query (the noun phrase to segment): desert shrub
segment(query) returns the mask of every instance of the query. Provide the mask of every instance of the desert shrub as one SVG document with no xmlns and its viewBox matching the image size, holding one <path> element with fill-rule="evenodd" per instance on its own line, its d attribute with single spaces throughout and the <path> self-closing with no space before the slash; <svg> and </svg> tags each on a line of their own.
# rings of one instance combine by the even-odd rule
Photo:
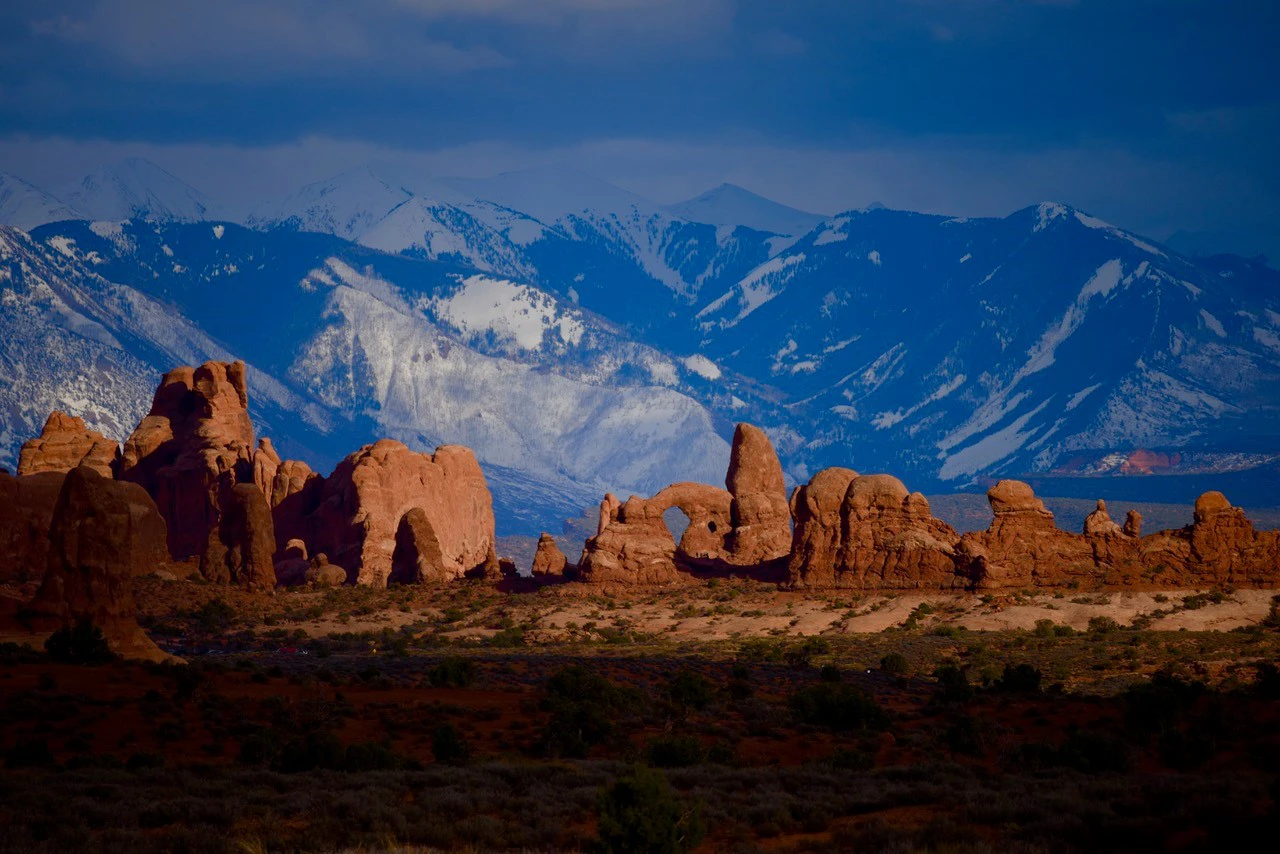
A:
<svg viewBox="0 0 1280 854">
<path fill-rule="evenodd" d="M 1255 665 L 1256 671 L 1256 678 L 1253 691 L 1261 698 L 1271 700 L 1280 699 L 1280 668 L 1274 662 L 1260 662 Z"/>
<path fill-rule="evenodd" d="M 112 660 L 116 657 L 111 651 L 102 630 L 86 618 L 82 618 L 73 625 L 61 628 L 53 633 L 45 642 L 45 650 L 53 660 L 66 663 L 81 664 L 101 664 Z"/>
<path fill-rule="evenodd" d="M 613 854 L 629 854 L 633 852 L 648 854 L 679 854 L 693 849 L 701 842 L 705 832 L 700 802 L 688 803 L 677 797 L 662 773 L 638 765 L 621 775 L 601 793 L 597 807 L 599 843 L 603 851 Z"/>
<path fill-rule="evenodd" d="M 525 634 L 523 629 L 519 627 L 509 627 L 501 630 L 495 633 L 488 641 L 491 646 L 502 648 L 510 648 L 524 645 L 525 641 Z"/>
<path fill-rule="evenodd" d="M 46 741 L 41 738 L 32 737 L 21 740 L 16 743 L 5 752 L 4 763 L 5 767 L 10 769 L 27 768 L 47 768 L 55 765 L 55 760 Z"/>
<path fill-rule="evenodd" d="M 319 770 L 340 770 L 345 764 L 345 750 L 335 734 L 328 732 L 313 732 L 292 739 L 284 743 L 275 761 L 275 769 L 283 773 L 298 773 Z"/>
<path fill-rule="evenodd" d="M 688 669 L 681 669 L 670 678 L 665 687 L 665 693 L 672 703 L 686 710 L 702 710 L 709 704 L 714 694 L 714 686 L 707 678 L 696 672 Z"/>
<path fill-rule="evenodd" d="M 436 727 L 432 736 L 432 744 L 433 754 L 437 762 L 452 765 L 464 765 L 470 760 L 470 748 L 461 734 L 452 724 L 444 723 Z"/>
<path fill-rule="evenodd" d="M 1088 625 L 1088 632 L 1092 634 L 1106 634 L 1114 631 L 1119 628 L 1119 624 L 1112 618 L 1103 616 L 1095 616 L 1090 618 Z"/>
<path fill-rule="evenodd" d="M 799 689 L 790 696 L 789 704 L 796 717 L 801 721 L 840 730 L 879 730 L 888 726 L 888 716 L 872 696 L 854 686 L 843 683 L 825 683 Z"/>
<path fill-rule="evenodd" d="M 362 742 L 347 746 L 344 754 L 343 769 L 349 772 L 396 770 L 406 766 L 406 762 L 385 744 L 374 742 Z"/>
<path fill-rule="evenodd" d="M 1071 768 L 1087 773 L 1122 772 L 1129 770 L 1132 764 L 1131 749 L 1127 742 L 1107 734 L 1086 730 L 1071 731 L 1058 750 L 1054 764 Z"/>
<path fill-rule="evenodd" d="M 1190 683 L 1168 673 L 1157 673 L 1148 681 L 1131 687 L 1121 694 L 1126 723 L 1136 735 L 1163 735 L 1180 725 L 1190 708 L 1206 691 L 1205 686 L 1199 682 Z"/>
<path fill-rule="evenodd" d="M 209 633 L 215 633 L 226 629 L 231 626 L 236 616 L 235 608 L 221 599 L 212 599 L 191 614 L 198 627 Z"/>
<path fill-rule="evenodd" d="M 699 764 L 704 760 L 705 752 L 701 743 L 695 736 L 681 735 L 665 735 L 651 739 L 646 746 L 645 757 L 650 765 L 663 768 L 682 768 Z"/>
<path fill-rule="evenodd" d="M 972 756 L 980 755 L 983 751 L 985 743 L 984 733 L 977 719 L 969 715 L 963 715 L 954 722 L 944 733 L 943 740 L 953 752 Z"/>
<path fill-rule="evenodd" d="M 125 769 L 132 772 L 161 768 L 164 766 L 164 757 L 155 753 L 144 751 L 132 753 L 125 762 Z"/>
<path fill-rule="evenodd" d="M 909 663 L 905 656 L 900 653 L 895 652 L 883 656 L 880 661 L 880 670 L 886 674 L 895 675 L 905 675 L 909 670 Z"/>
<path fill-rule="evenodd" d="M 875 762 L 875 757 L 873 752 L 866 750 L 858 750 L 846 748 L 836 748 L 827 761 L 833 768 L 841 770 L 863 771 L 873 769 Z"/>
<path fill-rule="evenodd" d="M 271 734 L 260 732 L 254 732 L 245 737 L 241 742 L 238 757 L 238 762 L 244 765 L 257 766 L 267 766 L 272 764 L 278 754 L 280 746 L 278 738 Z"/>
<path fill-rule="evenodd" d="M 944 702 L 965 702 L 972 698 L 973 689 L 969 682 L 967 675 L 960 667 L 954 664 L 945 664 L 936 669 L 934 675 L 938 682 L 937 698 Z"/>
<path fill-rule="evenodd" d="M 1023 663 L 1015 665 L 1005 664 L 1002 676 L 993 684 L 996 690 L 1008 693 L 1015 693 L 1032 694 L 1040 692 L 1043 675 L 1039 669 L 1029 664 Z"/>
<path fill-rule="evenodd" d="M 819 673 L 819 678 L 824 682 L 840 682 L 843 678 L 843 672 L 839 666 L 832 664 L 827 664 L 822 667 Z"/>
<path fill-rule="evenodd" d="M 778 662 L 783 660 L 784 646 L 780 641 L 763 638 L 751 638 L 742 642 L 738 650 L 737 656 L 740 661 L 761 662 Z"/>
<path fill-rule="evenodd" d="M 1034 630 L 1035 637 L 1050 638 L 1055 636 L 1055 629 L 1056 625 L 1054 621 L 1048 618 L 1036 620 Z"/>
<path fill-rule="evenodd" d="M 584 757 L 591 746 L 601 743 L 613 734 L 615 721 L 637 698 L 598 674 L 580 665 L 569 665 L 553 673 L 545 684 L 546 696 L 541 705 L 551 714 L 541 740 L 541 748 L 550 755 L 577 758 Z"/>
<path fill-rule="evenodd" d="M 428 673 L 428 679 L 431 685 L 438 687 L 457 687 L 462 688 L 470 686 L 473 682 L 475 677 L 475 668 L 473 663 L 468 659 L 456 656 L 452 656 L 441 660 Z"/>
<path fill-rule="evenodd" d="M 783 660 L 791 666 L 800 669 L 808 668 L 814 656 L 830 653 L 830 643 L 823 638 L 807 638 L 802 642 L 786 648 L 783 654 Z"/>
</svg>

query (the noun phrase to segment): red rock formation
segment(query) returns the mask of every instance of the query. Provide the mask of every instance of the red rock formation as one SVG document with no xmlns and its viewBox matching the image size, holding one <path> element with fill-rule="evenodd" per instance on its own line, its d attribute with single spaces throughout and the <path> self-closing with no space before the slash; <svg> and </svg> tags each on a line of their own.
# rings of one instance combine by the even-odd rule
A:
<svg viewBox="0 0 1280 854">
<path fill-rule="evenodd" d="M 1107 510 L 1106 504 L 1103 499 L 1098 499 L 1096 509 L 1087 516 L 1084 522 L 1083 531 L 1084 535 L 1093 537 L 1110 536 L 1128 536 L 1121 527 L 1112 520 Z"/>
<path fill-rule="evenodd" d="M 567 559 L 555 540 L 550 534 L 543 532 L 539 539 L 532 565 L 532 576 L 537 577 L 560 577 L 564 575 L 567 564 Z"/>
<path fill-rule="evenodd" d="M 1124 534 L 1130 537 L 1137 538 L 1141 537 L 1142 533 L 1142 527 L 1143 517 L 1137 509 L 1128 511 L 1124 525 L 1122 530 Z"/>
<path fill-rule="evenodd" d="M 586 541 L 578 570 L 580 580 L 609 585 L 663 585 L 682 581 L 683 569 L 734 566 L 758 566 L 787 556 L 791 546 L 791 509 L 787 499 L 781 466 L 766 433 L 751 425 L 742 423 L 736 427 L 725 490 L 698 483 L 678 483 L 667 487 L 649 499 L 632 496 L 624 506 L 610 493 L 601 503 L 597 535 Z M 690 520 L 677 546 L 662 517 L 671 508 L 679 508 Z"/>
<path fill-rule="evenodd" d="M 841 513 L 845 495 L 854 479 L 859 476 L 857 472 L 847 468 L 831 467 L 820 471 L 812 477 L 808 484 L 797 487 L 791 501 L 794 518 L 793 542 L 788 570 L 789 583 L 796 587 L 816 587 L 835 586 L 836 567 L 842 543 L 842 523 Z"/>
<path fill-rule="evenodd" d="M 87 466 L 107 477 L 112 477 L 114 468 L 120 457 L 120 444 L 88 429 L 82 419 L 55 410 L 49 415 L 40 437 L 27 441 L 21 448 L 17 474 L 22 476 L 48 472 L 65 473 L 79 466 Z"/>
<path fill-rule="evenodd" d="M 725 490 L 702 484 L 686 482 L 670 485 L 648 500 L 634 495 L 617 510 L 612 509 L 616 499 L 609 495 L 602 504 L 601 520 L 608 516 L 611 520 L 599 534 L 586 542 L 577 573 L 580 580 L 609 585 L 664 585 L 683 581 L 681 568 L 696 564 L 705 565 L 727 560 L 725 538 L 731 530 L 730 519 L 732 496 Z M 689 524 L 677 546 L 663 515 L 672 508 L 678 508 L 689 518 Z"/>
<path fill-rule="evenodd" d="M 967 579 L 957 574 L 953 551 L 959 537 L 948 525 L 932 517 L 927 500 L 920 493 L 910 493 L 899 480 L 887 475 L 860 476 L 850 470 L 836 468 L 821 471 L 795 495 L 796 520 L 795 543 L 789 568 L 789 585 L 795 588 L 924 589 L 948 589 L 965 586 Z"/>
<path fill-rule="evenodd" d="M 959 536 L 947 524 L 932 517 L 928 502 L 922 494 L 909 492 L 898 479 L 887 474 L 855 477 L 846 493 L 842 507 L 842 542 L 838 562 L 842 572 L 837 578 L 841 586 L 899 589 L 947 589 L 965 586 L 967 580 L 957 574 L 953 555 Z"/>
<path fill-rule="evenodd" d="M 579 567 L 579 580 L 606 587 L 661 586 L 681 583 L 687 576 L 678 569 L 675 562 L 676 545 L 662 515 L 664 510 L 640 497 L 633 496 L 617 510 L 617 518 L 595 537 L 587 540 Z"/>
<path fill-rule="evenodd" d="M 47 564 L 49 545 L 48 534 L 65 475 L 53 471 L 21 477 L 0 473 L 0 582 L 36 583 L 43 577 Z"/>
<path fill-rule="evenodd" d="M 254 431 L 248 414 L 244 363 L 209 362 L 197 369 L 182 366 L 165 375 L 148 414 L 125 443 L 120 468 L 120 478 L 142 485 L 154 498 L 169 526 L 169 550 L 176 560 L 199 557 L 202 570 L 212 580 L 229 580 L 257 586 L 274 577 L 270 548 L 264 561 L 261 545 L 274 535 L 270 530 L 242 530 L 242 525 L 259 526 L 268 518 L 238 485 L 254 485 L 257 476 L 264 477 L 278 459 L 268 443 L 257 466 L 254 459 Z M 229 525 L 225 520 L 229 513 L 234 516 Z"/>
<path fill-rule="evenodd" d="M 597 534 L 602 533 L 612 522 L 617 520 L 621 504 L 618 498 L 611 493 L 607 493 L 602 500 L 600 508 Z"/>
<path fill-rule="evenodd" d="M 1089 539 L 1071 534 L 1056 527 L 1052 513 L 1048 511 L 1029 485 L 1016 480 L 1001 480 L 987 492 L 994 518 L 987 531 L 964 534 L 957 548 L 957 561 L 960 571 L 980 587 L 986 588 L 1066 585 L 1073 580 L 1088 584 L 1098 577 L 1098 569 Z"/>
<path fill-rule="evenodd" d="M 201 557 L 200 572 L 205 579 L 244 587 L 270 589 L 277 584 L 273 558 L 276 546 L 272 516 L 263 493 L 253 484 L 238 484 L 222 488 L 227 492 L 219 497 L 221 515 L 217 529 L 211 533 L 209 541 Z"/>
<path fill-rule="evenodd" d="M 400 534 L 405 563 L 426 561 L 419 569 L 422 579 L 454 579 L 492 564 L 496 575 L 497 563 L 494 553 L 494 518 L 491 498 L 482 472 L 471 450 L 461 446 L 442 446 L 432 455 L 414 452 L 395 440 L 384 439 L 345 458 L 321 487 L 317 509 L 304 521 L 313 551 L 325 551 L 355 574 L 356 583 L 384 586 L 391 575 Z M 406 517 L 414 510 L 420 510 L 407 522 Z"/>
<path fill-rule="evenodd" d="M 1232 506 L 1221 492 L 1211 491 L 1200 496 L 1195 505 L 1193 524 L 1189 532 L 1190 548 L 1190 573 L 1201 583 L 1229 584 L 1239 586 L 1269 586 L 1280 582 L 1280 531 L 1256 532 L 1241 508 Z"/>
<path fill-rule="evenodd" d="M 34 599 L 26 606 L 23 619 L 33 632 L 51 632 L 87 617 L 102 630 L 113 650 L 124 657 L 159 660 L 167 658 L 138 627 L 132 585 L 135 576 L 156 571 L 168 562 L 165 525 L 151 497 L 139 486 L 106 479 L 91 468 L 80 467 L 67 474 L 60 491 L 49 534 L 50 547 L 44 580 Z"/>
<path fill-rule="evenodd" d="M 736 565 L 755 565 L 788 556 L 792 539 L 791 520 L 782 468 L 773 446 L 765 433 L 753 425 L 741 423 L 736 426 L 725 487 L 732 496 L 730 519 L 732 530 L 726 540 L 726 560 Z"/>
</svg>

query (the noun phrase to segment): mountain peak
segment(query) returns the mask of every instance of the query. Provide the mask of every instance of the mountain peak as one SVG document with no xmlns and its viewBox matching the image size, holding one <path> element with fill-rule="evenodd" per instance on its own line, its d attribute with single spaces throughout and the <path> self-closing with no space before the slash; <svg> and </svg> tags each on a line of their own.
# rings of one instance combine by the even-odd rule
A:
<svg viewBox="0 0 1280 854">
<path fill-rule="evenodd" d="M 0 172 L 0 225 L 10 225 L 26 231 L 50 222 L 82 218 L 81 214 L 52 195 L 17 176 Z"/>
<path fill-rule="evenodd" d="M 734 184 L 726 182 L 691 199 L 667 207 L 668 211 L 689 221 L 728 226 L 745 226 L 756 230 L 789 236 L 799 235 L 807 232 L 823 221 L 825 217 L 781 204 Z"/>
<path fill-rule="evenodd" d="M 66 194 L 67 201 L 90 217 L 101 220 L 120 220 L 136 218 L 193 222 L 209 218 L 212 206 L 203 194 L 151 161 L 140 157 L 129 157 L 115 163 L 100 168 L 86 176 Z"/>
</svg>

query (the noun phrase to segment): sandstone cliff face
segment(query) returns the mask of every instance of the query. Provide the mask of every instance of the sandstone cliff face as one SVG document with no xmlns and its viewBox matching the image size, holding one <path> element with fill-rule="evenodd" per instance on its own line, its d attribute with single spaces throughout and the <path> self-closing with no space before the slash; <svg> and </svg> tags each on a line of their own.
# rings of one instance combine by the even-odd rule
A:
<svg viewBox="0 0 1280 854">
<path fill-rule="evenodd" d="M 566 573 L 567 559 L 553 537 L 544 531 L 539 539 L 532 565 L 532 575 L 536 578 L 561 577 Z"/>
<path fill-rule="evenodd" d="M 726 560 L 736 565 L 755 565 L 787 556 L 790 550 L 792 536 L 790 511 L 781 464 L 767 435 L 757 427 L 742 422 L 736 426 L 726 480 L 726 488 L 732 497 L 730 516 L 731 531 L 725 541 Z"/>
<path fill-rule="evenodd" d="M 21 476 L 50 472 L 65 473 L 79 466 L 86 466 L 107 477 L 111 477 L 120 457 L 120 444 L 88 429 L 82 419 L 55 410 L 49 415 L 40 437 L 29 440 L 21 448 L 17 474 Z"/>
<path fill-rule="evenodd" d="M 162 568 L 168 561 L 165 524 L 150 496 L 141 487 L 104 478 L 94 470 L 83 466 L 70 472 L 64 479 L 50 528 L 47 567 L 40 589 L 25 610 L 24 620 L 34 632 L 51 632 L 87 617 L 102 630 L 113 650 L 124 657 L 157 660 L 167 658 L 138 627 L 132 589 L 133 577 Z"/>
<path fill-rule="evenodd" d="M 791 560 L 788 570 L 790 587 L 801 588 L 908 589 L 948 589 L 966 586 L 966 579 L 957 572 L 954 554 L 959 537 L 948 525 L 932 517 L 927 500 L 920 493 L 910 493 L 898 479 L 887 475 L 860 476 L 848 469 L 833 468 L 821 471 L 795 494 L 796 526 Z"/>
<path fill-rule="evenodd" d="M 150 411 L 125 443 L 120 466 L 120 478 L 143 486 L 156 502 L 169 527 L 168 548 L 175 559 L 199 558 L 202 573 L 209 579 L 262 586 L 275 582 L 271 554 L 274 550 L 274 532 L 263 524 L 271 519 L 239 484 L 259 489 L 253 485 L 277 464 L 278 458 L 268 444 L 255 461 L 253 428 L 248 414 L 244 362 L 210 362 L 196 369 L 184 366 L 165 374 Z M 264 560 L 262 543 L 272 542 Z"/>
<path fill-rule="evenodd" d="M 53 471 L 20 477 L 0 473 L 0 582 L 37 582 L 44 576 L 49 548 L 49 531 L 65 475 Z"/>
<path fill-rule="evenodd" d="M 385 439 L 349 455 L 321 485 L 316 509 L 304 521 L 312 551 L 322 551 L 353 573 L 355 583 L 385 586 L 396 565 L 403 567 L 406 578 L 416 574 L 417 580 L 450 580 L 493 564 L 496 573 L 494 517 L 491 498 L 482 472 L 471 450 L 461 446 L 442 446 L 432 455 L 414 452 L 395 440 Z"/>
</svg>

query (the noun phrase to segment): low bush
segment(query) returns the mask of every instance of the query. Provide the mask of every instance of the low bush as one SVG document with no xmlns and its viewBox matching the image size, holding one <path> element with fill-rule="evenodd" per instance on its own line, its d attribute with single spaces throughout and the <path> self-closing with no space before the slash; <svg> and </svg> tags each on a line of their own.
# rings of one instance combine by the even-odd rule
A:
<svg viewBox="0 0 1280 854">
<path fill-rule="evenodd" d="M 93 665 L 105 663 L 114 660 L 116 656 L 111 651 L 102 630 L 86 618 L 82 618 L 73 625 L 56 630 L 45 642 L 45 650 L 53 660 L 64 663 Z"/>
<path fill-rule="evenodd" d="M 878 730 L 886 728 L 889 722 L 888 715 L 871 695 L 854 686 L 843 683 L 826 682 L 797 690 L 790 697 L 789 704 L 796 717 L 803 722 L 840 730 Z"/>
<path fill-rule="evenodd" d="M 621 775 L 602 792 L 597 805 L 598 833 L 601 850 L 614 854 L 681 854 L 697 847 L 702 841 L 705 831 L 700 802 L 687 802 L 677 797 L 662 773 L 640 766 L 636 766 Z"/>
</svg>

